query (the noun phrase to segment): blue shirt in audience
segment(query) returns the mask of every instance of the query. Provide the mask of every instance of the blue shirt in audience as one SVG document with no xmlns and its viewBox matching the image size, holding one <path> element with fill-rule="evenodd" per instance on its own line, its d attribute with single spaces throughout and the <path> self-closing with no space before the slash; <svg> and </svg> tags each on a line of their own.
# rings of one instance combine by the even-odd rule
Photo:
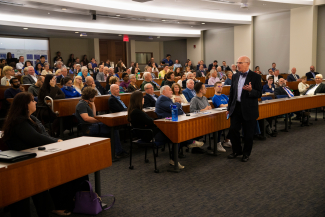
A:
<svg viewBox="0 0 325 217">
<path fill-rule="evenodd" d="M 219 108 L 221 104 L 228 104 L 229 99 L 226 95 L 222 94 L 220 95 L 214 95 L 212 99 L 213 104 L 215 108 Z"/>
<path fill-rule="evenodd" d="M 273 83 L 271 86 L 271 88 L 269 88 L 268 84 L 265 84 L 263 87 L 262 92 L 263 94 L 267 92 L 274 93 L 274 92 L 275 87 Z"/>
<path fill-rule="evenodd" d="M 19 89 L 9 88 L 7 89 L 6 89 L 4 93 L 4 97 L 5 99 L 10 98 L 14 98 L 15 95 L 21 92 L 23 92 L 18 88 Z"/>
<path fill-rule="evenodd" d="M 78 76 L 82 76 L 82 72 L 80 72 L 76 75 Z M 88 73 L 87 76 L 90 76 L 90 73 Z"/>
<path fill-rule="evenodd" d="M 70 87 L 64 85 L 61 89 L 65 95 L 65 98 L 68 98 L 79 97 L 82 95 L 73 87 L 74 86 Z"/>
<path fill-rule="evenodd" d="M 172 66 L 173 65 L 173 61 L 171 59 L 169 60 L 165 59 L 161 60 L 166 63 L 164 64 L 169 64 L 169 66 Z"/>
<path fill-rule="evenodd" d="M 227 78 L 224 83 L 224 85 L 231 85 L 232 81 L 231 79 Z"/>
</svg>

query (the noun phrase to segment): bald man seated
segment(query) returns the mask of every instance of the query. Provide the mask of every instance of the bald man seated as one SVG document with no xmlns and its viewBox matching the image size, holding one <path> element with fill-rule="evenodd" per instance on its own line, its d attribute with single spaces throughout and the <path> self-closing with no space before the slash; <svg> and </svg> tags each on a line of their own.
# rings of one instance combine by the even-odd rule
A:
<svg viewBox="0 0 325 217">
<path fill-rule="evenodd" d="M 298 77 L 300 76 L 296 74 L 296 69 L 294 66 L 291 70 L 292 73 L 289 75 L 288 74 L 287 81 L 290 82 L 297 81 L 301 81 L 300 77 Z"/>
<path fill-rule="evenodd" d="M 110 86 L 111 96 L 108 101 L 109 107 L 110 112 L 113 113 L 125 111 L 127 110 L 127 108 L 123 101 L 120 99 L 119 92 L 119 86 L 117 84 L 113 84 Z"/>
</svg>

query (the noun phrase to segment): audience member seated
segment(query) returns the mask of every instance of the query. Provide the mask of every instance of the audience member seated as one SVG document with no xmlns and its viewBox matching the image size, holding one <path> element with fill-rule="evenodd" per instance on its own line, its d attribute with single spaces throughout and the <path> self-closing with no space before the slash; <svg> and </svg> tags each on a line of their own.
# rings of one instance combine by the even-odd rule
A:
<svg viewBox="0 0 325 217">
<path fill-rule="evenodd" d="M 88 63 L 87 68 L 88 68 L 88 72 L 91 76 L 92 75 L 94 74 L 94 70 L 91 63 Z M 104 68 L 105 68 L 105 67 L 104 66 Z M 105 75 L 105 72 L 104 73 Z"/>
<path fill-rule="evenodd" d="M 57 83 L 61 83 L 61 80 L 66 77 L 67 77 L 67 72 L 68 74 L 67 69 L 64 65 L 62 68 L 61 66 L 61 75 L 57 76 Z"/>
<path fill-rule="evenodd" d="M 127 73 L 123 73 L 122 76 L 123 81 L 120 83 L 120 85 L 123 89 L 125 93 L 126 92 L 128 87 L 130 83 L 129 76 Z"/>
<path fill-rule="evenodd" d="M 126 69 L 122 61 L 119 61 L 117 64 L 117 65 L 114 72 L 116 74 L 122 72 L 124 72 Z"/>
<path fill-rule="evenodd" d="M 181 87 L 182 89 L 183 87 L 183 81 L 187 80 L 186 79 L 186 74 L 184 74 L 186 73 L 182 74 L 181 79 L 180 78 L 177 82 Z M 184 88 L 185 88 L 185 87 L 184 86 Z"/>
<path fill-rule="evenodd" d="M 143 106 L 144 108 L 151 107 L 155 107 L 156 102 L 158 98 L 158 97 L 154 92 L 153 86 L 149 83 L 147 83 L 144 88 L 145 88 L 146 95 L 144 97 L 144 102 Z"/>
<path fill-rule="evenodd" d="M 116 84 L 119 86 L 119 93 L 125 93 L 124 89 L 122 89 L 124 88 L 120 86 L 120 80 L 116 77 L 112 76 L 111 78 L 110 76 L 109 83 L 109 87 L 110 89 L 111 85 Z M 111 92 L 109 89 L 108 94 L 111 94 Z M 107 85 L 106 88 L 108 88 Z"/>
<path fill-rule="evenodd" d="M 39 91 L 42 86 L 44 82 L 45 78 L 44 76 L 39 76 L 36 83 L 31 85 L 28 89 L 28 93 L 29 91 L 34 97 L 38 97 Z"/>
<path fill-rule="evenodd" d="M 111 96 L 108 101 L 109 109 L 111 113 L 121 112 L 122 111 L 126 111 L 127 109 L 126 105 L 124 103 L 120 98 L 119 94 L 120 92 L 119 85 L 115 84 L 112 84 L 110 87 Z M 112 78 L 114 78 L 113 76 Z"/>
<path fill-rule="evenodd" d="M 136 79 L 135 75 L 131 74 L 129 76 L 130 82 L 129 86 L 128 84 L 127 92 L 133 92 L 137 90 L 141 90 L 140 89 L 136 84 Z"/>
<path fill-rule="evenodd" d="M 286 83 L 285 79 L 281 78 L 278 81 L 278 87 L 276 87 L 274 91 L 274 95 L 277 97 L 279 95 L 287 95 L 289 97 L 293 97 L 294 95 L 289 88 L 286 87 Z"/>
<path fill-rule="evenodd" d="M 237 72 L 237 66 L 234 64 L 231 65 L 231 70 L 233 74 L 236 74 Z"/>
<path fill-rule="evenodd" d="M 271 68 L 274 73 L 276 69 L 276 63 L 272 63 L 272 68 Z"/>
<path fill-rule="evenodd" d="M 187 87 L 183 92 L 183 93 L 185 97 L 188 102 L 191 102 L 191 100 L 195 95 L 196 97 L 196 93 L 194 89 L 194 81 L 192 79 L 188 79 L 186 82 L 186 87 Z"/>
<path fill-rule="evenodd" d="M 180 79 L 181 78 L 183 73 L 181 72 L 181 68 L 176 68 L 174 71 L 175 80 L 176 79 Z"/>
<path fill-rule="evenodd" d="M 192 70 L 190 71 L 194 70 L 194 65 L 193 67 L 192 62 L 193 61 L 189 60 L 186 66 L 187 67 L 189 67 L 189 70 Z"/>
<path fill-rule="evenodd" d="M 298 88 L 300 95 L 305 95 L 306 92 L 309 87 L 309 84 L 305 83 L 307 82 L 307 78 L 306 76 L 302 76 L 301 78 L 301 82 L 298 84 Z"/>
<path fill-rule="evenodd" d="M 203 65 L 200 65 L 198 70 L 196 72 L 196 77 L 204 77 L 205 75 L 205 70 Z"/>
<path fill-rule="evenodd" d="M 82 77 L 80 76 L 76 76 L 74 79 L 73 87 L 77 90 L 75 91 L 78 91 L 81 95 L 82 91 L 81 90 L 83 89 L 84 85 L 82 81 Z"/>
<path fill-rule="evenodd" d="M 204 72 L 207 68 L 206 65 L 205 65 L 203 60 L 201 60 L 200 62 L 199 60 L 198 66 L 197 64 L 196 70 L 200 70 L 200 67 L 202 64 Z"/>
<path fill-rule="evenodd" d="M 169 54 L 167 54 L 165 59 L 161 60 L 164 62 L 166 63 L 164 64 L 167 64 L 169 66 L 173 66 L 174 63 L 173 62 L 171 59 L 171 55 Z"/>
<path fill-rule="evenodd" d="M 81 69 L 81 72 L 78 73 L 77 76 L 81 76 L 82 80 L 82 82 L 85 82 L 86 81 L 86 77 L 91 76 L 88 71 L 87 67 L 85 66 L 84 65 Z"/>
<path fill-rule="evenodd" d="M 20 56 L 19 58 L 19 62 L 17 63 L 16 64 L 16 69 L 20 69 L 20 70 L 24 68 L 24 56 Z"/>
<path fill-rule="evenodd" d="M 61 61 L 57 61 L 54 65 L 54 71 L 52 72 L 55 72 L 60 69 L 62 68 L 63 64 Z"/>
<path fill-rule="evenodd" d="M 153 119 L 146 114 L 142 109 L 145 108 L 143 104 L 145 101 L 143 94 L 139 91 L 136 91 L 131 94 L 129 107 L 128 108 L 128 120 L 131 124 L 133 128 L 144 129 L 151 129 L 153 132 L 155 138 L 155 142 L 157 146 L 163 145 L 166 143 L 171 143 L 167 136 L 163 134 L 159 128 L 155 126 Z M 152 139 L 146 133 L 136 132 L 137 137 L 139 137 L 142 141 L 146 142 L 150 142 Z M 146 85 L 150 85 L 152 84 L 148 84 Z M 172 163 L 174 162 L 169 162 Z"/>
<path fill-rule="evenodd" d="M 23 86 L 21 86 L 19 81 L 18 78 L 14 78 L 16 77 L 12 78 L 11 78 L 9 82 L 11 86 L 11 88 L 6 89 L 4 93 L 4 98 L 6 99 L 10 98 L 14 98 L 16 95 L 17 94 L 21 92 L 25 92 L 25 90 Z"/>
<path fill-rule="evenodd" d="M 224 71 L 230 71 L 231 69 L 230 68 L 226 63 L 226 61 L 223 61 L 222 64 L 221 69 L 222 67 L 222 71 L 226 72 Z"/>
<path fill-rule="evenodd" d="M 216 70 L 212 69 L 210 72 L 211 76 L 211 78 L 209 78 L 208 85 L 214 85 L 217 81 L 221 81 L 220 80 L 218 76 L 218 74 Z"/>
<path fill-rule="evenodd" d="M 215 108 L 223 108 L 223 107 L 227 108 L 228 106 L 229 99 L 226 95 L 222 94 L 222 90 L 223 88 L 222 83 L 223 82 L 219 81 L 214 84 L 214 86 L 215 94 L 212 99 L 212 102 Z M 218 133 L 217 150 L 221 152 L 225 152 L 225 150 L 223 147 L 223 146 L 228 147 L 232 147 L 230 140 L 227 138 L 224 142 L 222 147 L 221 140 L 222 131 L 221 129 Z"/>
<path fill-rule="evenodd" d="M 27 76 L 26 73 L 24 77 L 23 75 L 23 84 L 33 84 L 37 82 L 37 78 L 35 74 L 34 67 L 32 66 L 28 66 L 27 68 L 28 72 Z"/>
<path fill-rule="evenodd" d="M 221 66 L 217 67 L 217 76 L 221 81 L 225 81 L 226 80 L 226 76 L 225 72 L 223 72 L 221 67 L 219 67 Z"/>
<path fill-rule="evenodd" d="M 72 67 L 74 64 L 75 63 L 74 54 L 70 54 L 69 58 L 67 62 L 67 65 L 66 66 L 70 68 L 72 68 Z"/>
<path fill-rule="evenodd" d="M 108 58 L 104 64 L 105 67 L 111 68 L 111 64 L 109 59 Z"/>
<path fill-rule="evenodd" d="M 189 72 L 189 74 L 188 72 L 186 76 L 187 78 L 187 79 L 183 81 L 182 82 L 182 88 L 186 88 L 187 84 L 187 80 L 193 80 L 195 85 L 195 83 L 197 83 L 196 79 L 193 73 Z"/>
<path fill-rule="evenodd" d="M 10 86 L 10 79 L 13 78 L 14 72 L 13 68 L 10 66 L 5 66 L 3 69 L 3 73 L 4 77 L 1 78 L 1 85 L 6 86 Z"/>
<path fill-rule="evenodd" d="M 208 71 L 205 77 L 205 84 L 208 84 L 208 82 L 211 77 L 211 73 L 209 72 Z"/>
<path fill-rule="evenodd" d="M 69 73 L 72 74 L 82 76 L 78 74 L 81 72 L 81 64 L 75 64 L 77 63 L 74 64 L 72 69 L 70 69 Z"/>
<path fill-rule="evenodd" d="M 301 80 L 299 76 L 299 75 L 296 74 L 296 69 L 294 66 L 291 71 L 293 73 L 288 75 L 286 80 L 288 81 L 286 82 L 298 81 L 300 82 Z"/>
<path fill-rule="evenodd" d="M 82 130 L 86 135 L 91 136 L 96 136 L 107 137 L 107 135 L 110 135 L 110 128 L 93 117 L 96 115 L 96 107 L 94 101 L 97 94 L 96 90 L 90 87 L 87 87 L 82 90 L 82 94 L 81 99 L 77 105 L 75 113 L 77 118 L 82 126 Z M 114 134 L 115 154 L 117 158 L 127 157 L 127 153 L 123 150 L 120 141 L 119 130 L 115 129 Z"/>
<path fill-rule="evenodd" d="M 158 68 L 158 64 L 156 63 L 155 62 L 154 58 L 153 56 L 150 60 L 150 61 L 148 65 L 154 68 L 153 64 L 156 65 L 154 66 Z"/>
<path fill-rule="evenodd" d="M 56 55 L 53 59 L 53 63 L 56 63 L 54 62 L 58 61 L 58 59 L 62 59 L 63 60 L 61 56 L 61 52 L 59 51 L 55 53 L 57 54 Z"/>
<path fill-rule="evenodd" d="M 158 90 L 158 89 L 157 85 L 153 82 L 152 83 L 152 78 L 151 73 L 147 72 L 146 71 L 143 75 L 144 80 L 141 86 L 141 91 L 144 91 L 144 85 L 148 84 L 146 83 L 151 83 L 153 85 L 154 89 L 154 90 Z"/>
<path fill-rule="evenodd" d="M 55 142 L 59 142 L 63 141 L 49 136 L 44 127 L 38 119 L 32 115 L 36 110 L 36 103 L 32 94 L 26 92 L 17 94 L 13 101 L 6 120 L 3 127 L 4 135 L 3 133 L 3 138 L 9 149 L 19 151 L 46 145 Z M 59 215 L 64 214 L 69 215 L 63 210 L 55 210 L 49 191 L 46 190 L 33 196 L 32 197 L 36 210 L 38 216 L 49 216 L 49 212 L 53 212 Z M 30 209 L 30 199 L 27 198 L 10 205 L 11 216 L 31 216 Z"/>
<path fill-rule="evenodd" d="M 64 94 L 65 94 L 65 98 L 69 98 L 80 97 L 81 95 L 73 86 L 72 79 L 70 77 L 66 77 L 61 80 L 62 89 L 61 87 L 61 89 Z"/>
<path fill-rule="evenodd" d="M 279 75 L 280 71 L 279 73 L 279 69 L 277 69 L 274 71 L 274 75 L 273 78 L 275 86 L 277 87 L 278 81 L 280 78 L 283 78 L 283 76 Z"/>
<path fill-rule="evenodd" d="M 174 82 L 175 76 L 173 72 L 168 72 L 165 76 L 166 79 L 164 85 L 167 85 L 171 87 L 175 82 L 175 80 Z"/>
<path fill-rule="evenodd" d="M 104 76 L 104 81 L 103 79 L 104 83 L 110 75 L 110 71 L 114 72 L 113 71 L 113 68 L 110 68 L 105 66 L 103 70 Z"/>
<path fill-rule="evenodd" d="M 305 94 L 306 95 L 316 95 L 318 93 L 325 93 L 325 84 L 321 82 L 323 81 L 323 75 L 321 74 L 317 74 L 315 77 L 315 83 L 317 84 L 311 84 L 309 88 L 307 90 Z"/>
<path fill-rule="evenodd" d="M 186 98 L 182 92 L 181 86 L 177 83 L 174 83 L 171 88 L 173 93 L 172 98 L 172 100 L 175 104 L 175 98 L 179 98 L 181 101 L 181 103 L 188 103 L 187 99 Z"/>
<path fill-rule="evenodd" d="M 206 93 L 206 88 L 204 84 L 200 82 L 196 84 L 195 83 L 194 89 L 196 93 L 196 96 L 193 97 L 190 102 L 190 112 L 192 113 L 196 111 L 201 111 L 201 112 L 209 110 L 213 109 L 212 108 L 209 103 L 207 98 L 204 96 Z"/>
<path fill-rule="evenodd" d="M 42 71 L 43 71 L 43 65 L 42 67 L 41 63 L 37 63 L 35 67 L 35 74 L 37 75 L 41 75 Z"/>
<path fill-rule="evenodd" d="M 183 74 L 187 75 L 188 73 L 192 73 L 192 69 L 191 71 L 190 67 L 186 67 L 185 69 L 185 73 Z"/>
<path fill-rule="evenodd" d="M 158 75 L 159 79 L 163 79 L 165 76 L 170 70 L 169 71 L 169 66 L 166 64 L 163 70 L 159 72 L 159 73 Z"/>
<path fill-rule="evenodd" d="M 273 80 L 273 76 L 270 76 L 268 79 L 268 83 L 263 86 L 262 92 L 263 94 L 268 93 L 274 93 L 275 87 Z"/>
<path fill-rule="evenodd" d="M 98 94 L 97 96 L 104 95 L 108 94 L 107 93 L 107 92 L 101 85 L 98 81 L 94 81 L 93 77 L 91 76 L 87 76 L 85 80 L 85 84 L 83 88 L 84 90 L 84 88 L 89 86 L 90 87 L 91 87 L 96 90 Z"/>
<path fill-rule="evenodd" d="M 151 73 L 152 77 L 152 79 L 156 79 L 157 76 L 156 75 L 153 71 L 152 73 L 152 67 L 148 66 L 147 67 L 146 65 L 145 70 L 144 72 L 148 72 Z"/>
<path fill-rule="evenodd" d="M 176 59 L 174 64 L 173 67 L 174 67 L 173 70 L 175 71 L 176 68 L 181 68 L 182 66 L 180 63 L 178 59 Z"/>
<path fill-rule="evenodd" d="M 312 64 L 312 66 L 310 66 L 310 71 L 306 73 L 307 78 L 308 82 L 310 80 L 315 80 L 316 79 L 316 75 L 320 73 L 316 72 L 315 73 L 315 68 Z"/>
<path fill-rule="evenodd" d="M 41 75 L 53 74 L 52 73 L 52 71 L 48 68 L 50 67 L 49 63 L 44 63 L 44 68 L 41 73 Z"/>
<path fill-rule="evenodd" d="M 96 68 L 97 67 L 97 63 L 95 59 L 96 58 L 91 58 L 91 62 L 90 62 L 92 66 L 92 68 Z M 88 66 L 88 63 L 87 64 Z M 105 66 L 105 65 L 104 64 L 104 66 Z"/>
<path fill-rule="evenodd" d="M 99 66 L 99 70 L 97 74 L 96 75 L 96 80 L 99 81 L 105 81 L 104 76 L 104 67 L 105 66 L 101 65 Z"/>
<path fill-rule="evenodd" d="M 269 70 L 268 68 L 268 73 L 269 73 L 266 77 L 267 81 L 270 76 L 274 77 L 272 76 L 274 76 L 274 73 L 271 67 Z"/>
<path fill-rule="evenodd" d="M 211 71 L 213 67 L 217 68 L 218 66 L 218 61 L 216 60 L 214 60 L 214 62 L 210 64 L 209 63 L 208 71 Z"/>
<path fill-rule="evenodd" d="M 152 69 L 151 69 L 153 73 L 155 72 L 159 73 L 159 70 L 156 63 L 151 63 L 151 65 L 150 65 Z"/>
<path fill-rule="evenodd" d="M 227 79 L 225 80 L 224 85 L 231 85 L 232 81 L 232 77 L 233 75 L 232 71 L 229 70 L 226 74 L 227 75 Z"/>
</svg>

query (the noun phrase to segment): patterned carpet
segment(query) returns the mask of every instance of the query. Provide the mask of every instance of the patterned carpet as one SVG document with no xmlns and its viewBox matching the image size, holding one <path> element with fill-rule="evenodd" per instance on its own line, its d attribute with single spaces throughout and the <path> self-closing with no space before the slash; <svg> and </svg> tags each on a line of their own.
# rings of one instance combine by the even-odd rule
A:
<svg viewBox="0 0 325 217">
<path fill-rule="evenodd" d="M 308 127 L 300 127 L 298 122 L 294 120 L 291 132 L 279 132 L 277 137 L 268 137 L 266 141 L 255 140 L 251 157 L 247 163 L 240 162 L 240 158 L 231 160 L 227 159 L 227 155 L 231 153 L 231 149 L 227 148 L 227 152 L 216 157 L 203 154 L 193 154 L 184 152 L 187 157 L 179 161 L 186 167 L 181 173 L 177 174 L 166 172 L 169 167 L 167 146 L 165 152 L 160 152 L 157 161 L 160 173 L 154 173 L 153 159 L 152 152 L 148 152 L 150 163 L 144 163 L 144 149 L 135 149 L 134 154 L 134 170 L 128 170 L 129 159 L 124 159 L 115 163 L 109 168 L 102 170 L 102 193 L 116 195 L 116 202 L 114 207 L 98 215 L 99 217 L 112 216 L 229 216 L 325 216 L 325 140 L 322 136 L 325 131 L 325 121 L 319 119 L 318 121 L 310 120 L 314 124 Z M 280 122 L 277 129 L 283 129 L 284 125 Z M 111 200 L 103 198 L 105 203 Z M 93 173 L 90 177 L 93 183 Z M 74 214 L 70 216 L 84 216 Z M 126 148 L 129 144 L 124 144 Z"/>
</svg>

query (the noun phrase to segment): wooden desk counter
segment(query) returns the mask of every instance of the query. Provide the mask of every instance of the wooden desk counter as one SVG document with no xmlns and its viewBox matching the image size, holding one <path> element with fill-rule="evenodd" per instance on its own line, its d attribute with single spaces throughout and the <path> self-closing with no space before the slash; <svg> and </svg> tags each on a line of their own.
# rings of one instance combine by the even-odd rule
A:
<svg viewBox="0 0 325 217">
<path fill-rule="evenodd" d="M 11 164 L 5 163 L 0 163 L 0 207 L 3 207 L 46 190 L 47 190 L 75 179 L 100 170 L 112 165 L 110 139 L 105 138 L 87 137 L 80 137 L 74 139 L 68 140 L 58 143 L 53 143 L 45 146 L 47 150 L 45 151 L 40 151 L 35 148 L 26 150 L 24 151 L 37 153 L 37 157 L 27 160 Z M 99 178 L 99 173 L 96 174 L 96 191 L 100 194 Z M 58 151 L 46 152 L 51 149 L 56 149 Z"/>
</svg>

